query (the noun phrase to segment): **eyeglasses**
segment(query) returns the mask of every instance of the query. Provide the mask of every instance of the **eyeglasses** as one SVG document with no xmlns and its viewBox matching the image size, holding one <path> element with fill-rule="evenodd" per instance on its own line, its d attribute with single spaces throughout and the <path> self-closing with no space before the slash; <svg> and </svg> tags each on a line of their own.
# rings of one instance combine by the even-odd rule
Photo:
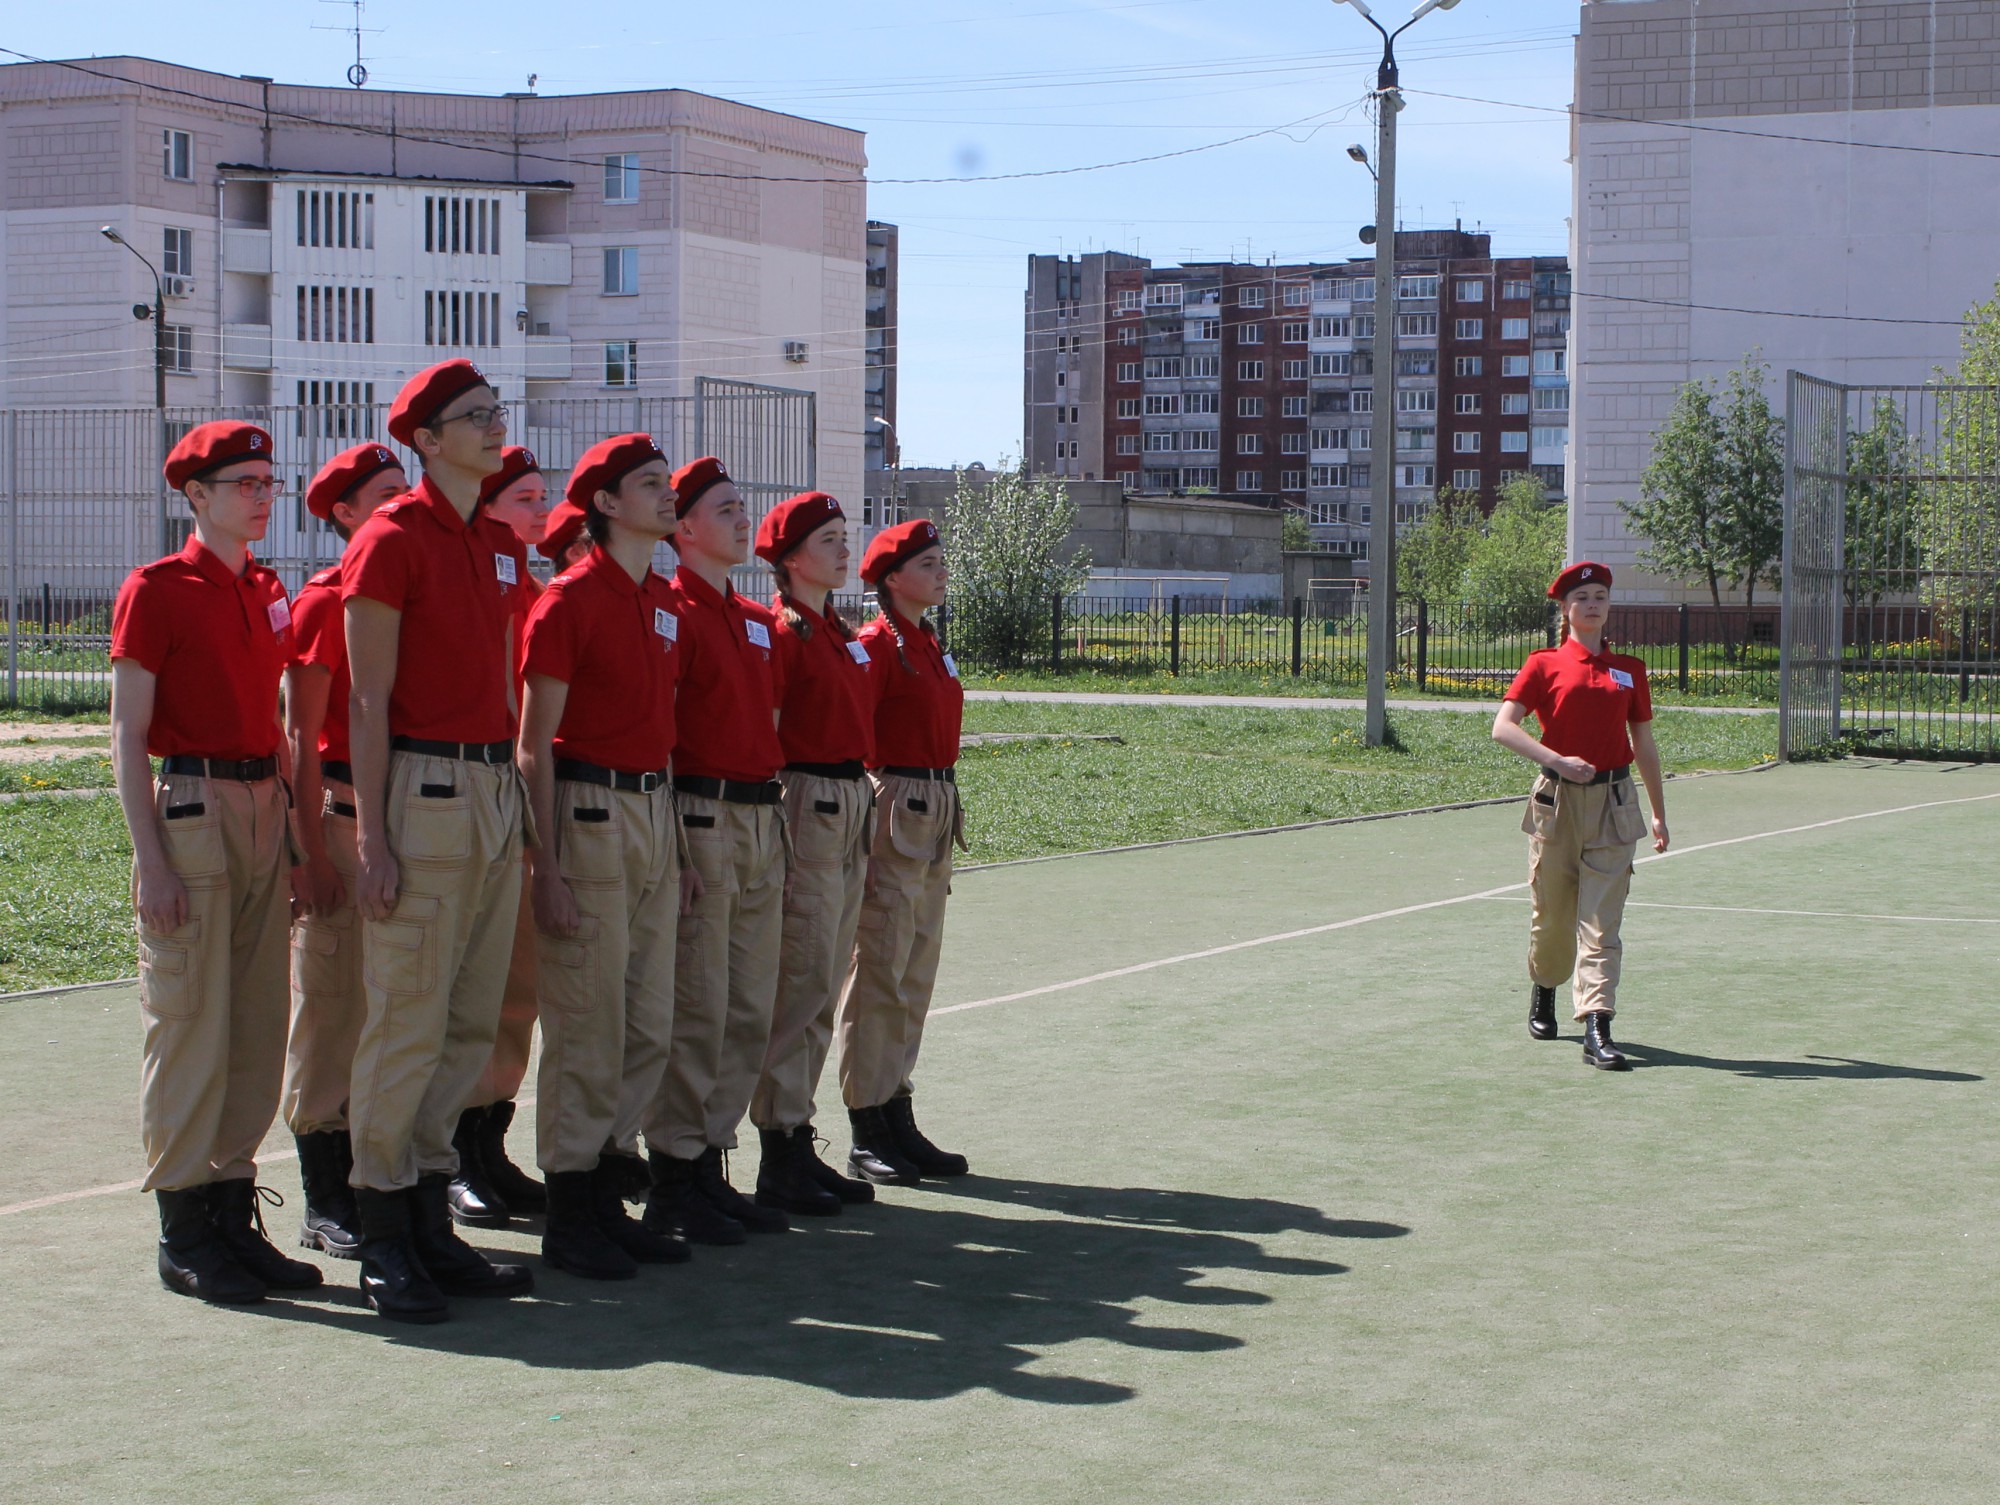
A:
<svg viewBox="0 0 2000 1505">
<path fill-rule="evenodd" d="M 241 500 L 249 501 L 264 497 L 277 497 L 286 494 L 286 484 L 281 478 L 247 476 L 208 479 L 198 483 L 209 489 L 219 491 L 225 488 L 233 488 Z"/>
<path fill-rule="evenodd" d="M 502 403 L 489 406 L 480 407 L 443 419 L 442 423 L 469 421 L 482 430 L 489 430 L 498 425 L 504 425 L 509 413 L 508 407 Z"/>
</svg>

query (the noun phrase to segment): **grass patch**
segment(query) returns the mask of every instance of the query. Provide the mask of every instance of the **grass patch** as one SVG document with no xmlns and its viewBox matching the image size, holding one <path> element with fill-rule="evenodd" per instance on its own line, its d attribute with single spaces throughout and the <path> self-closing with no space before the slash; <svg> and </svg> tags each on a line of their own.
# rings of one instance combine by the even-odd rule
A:
<svg viewBox="0 0 2000 1505">
<path fill-rule="evenodd" d="M 1287 672 L 1253 669 L 1197 669 L 1174 676 L 1161 669 L 1083 665 L 1055 674 L 1036 668 L 1002 671 L 965 670 L 964 683 L 970 689 L 1183 695 L 1208 694 L 1293 698 L 1363 698 L 1366 689 L 1359 679 L 1307 672 L 1295 678 Z M 1681 692 L 1671 675 L 1655 675 L 1650 682 L 1657 705 L 1774 709 L 1777 703 L 1776 676 L 1699 672 L 1691 675 L 1689 690 Z M 1391 674 L 1387 689 L 1391 700 L 1488 702 L 1496 706 L 1512 678 L 1513 670 L 1476 673 L 1442 668 L 1419 685 L 1411 673 Z"/>
<path fill-rule="evenodd" d="M 101 796 L 18 800 L 0 803 L 0 992 L 133 975 L 137 965 L 129 891 L 131 851 L 117 799 Z"/>
<path fill-rule="evenodd" d="M 113 784 L 113 770 L 109 755 L 94 751 L 77 755 L 60 755 L 44 760 L 13 763 L 0 762 L 0 794 L 61 790 L 110 788 Z"/>
</svg>

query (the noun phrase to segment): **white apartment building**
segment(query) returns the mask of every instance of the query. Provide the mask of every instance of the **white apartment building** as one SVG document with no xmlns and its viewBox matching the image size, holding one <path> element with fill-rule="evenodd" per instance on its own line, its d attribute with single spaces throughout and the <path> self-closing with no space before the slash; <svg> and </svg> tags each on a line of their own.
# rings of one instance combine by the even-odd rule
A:
<svg viewBox="0 0 2000 1505">
<path fill-rule="evenodd" d="M 0 66 L 0 407 L 150 407 L 154 398 L 153 327 L 132 312 L 154 300 L 153 265 L 166 287 L 170 408 L 386 404 L 407 374 L 454 354 L 475 358 L 511 400 L 598 399 L 605 433 L 635 423 L 639 399 L 688 396 L 699 377 L 735 379 L 815 393 L 817 483 L 837 495 L 862 495 L 866 229 L 863 136 L 845 129 L 676 89 L 559 97 L 478 97 L 293 86 L 128 57 Z"/>
<path fill-rule="evenodd" d="M 2000 203 L 1993 154 L 2000 139 L 2000 5 L 1991 0 L 1585 0 L 1577 43 L 1573 133 L 1571 555 L 1607 561 L 1642 599 L 1675 599 L 1681 588 L 1644 575 L 1619 502 L 1632 500 L 1677 389 L 1689 379 L 1719 377 L 1754 350 L 1771 368 L 1775 401 L 1787 368 L 1850 383 L 1922 383 L 1959 360 L 1958 322 L 1973 303 L 1992 296 L 2000 269 Z"/>
</svg>

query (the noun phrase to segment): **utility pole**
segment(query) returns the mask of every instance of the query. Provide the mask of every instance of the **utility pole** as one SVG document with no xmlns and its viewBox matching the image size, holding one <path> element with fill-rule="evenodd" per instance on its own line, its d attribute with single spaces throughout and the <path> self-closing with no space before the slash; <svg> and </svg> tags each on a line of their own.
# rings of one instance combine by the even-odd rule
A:
<svg viewBox="0 0 2000 1505">
<path fill-rule="evenodd" d="M 1365 0 L 1345 0 L 1382 35 L 1384 45 L 1373 95 L 1377 110 L 1375 276 L 1372 401 L 1369 621 L 1366 684 L 1365 741 L 1371 747 L 1387 742 L 1386 696 L 1388 671 L 1396 653 L 1397 607 L 1395 487 L 1396 179 L 1396 116 L 1403 106 L 1393 40 L 1433 10 L 1453 8 L 1459 0 L 1425 0 L 1402 26 L 1391 33 L 1375 20 Z"/>
<path fill-rule="evenodd" d="M 126 249 L 145 266 L 154 281 L 155 293 L 151 316 L 154 329 L 154 356 L 156 436 L 160 466 L 164 466 L 167 453 L 166 380 L 168 366 L 163 283 L 160 273 L 153 263 L 127 241 L 113 226 L 105 225 L 99 231 L 104 238 Z M 168 506 L 162 469 L 156 488 L 157 541 L 159 554 L 162 558 L 171 551 L 168 521 Z M 144 305 L 135 305 L 134 314 L 145 318 Z"/>
</svg>

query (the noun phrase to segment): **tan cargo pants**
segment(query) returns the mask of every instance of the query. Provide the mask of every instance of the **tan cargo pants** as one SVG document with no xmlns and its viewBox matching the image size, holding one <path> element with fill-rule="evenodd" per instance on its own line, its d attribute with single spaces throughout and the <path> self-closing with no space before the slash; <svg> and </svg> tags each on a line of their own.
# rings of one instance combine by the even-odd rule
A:
<svg viewBox="0 0 2000 1505">
<path fill-rule="evenodd" d="M 679 831 L 669 786 L 644 794 L 575 781 L 555 783 L 558 864 L 580 910 L 580 929 L 568 938 L 537 932 L 543 1048 L 539 1067 L 536 1118 L 538 1163 L 547 1174 L 589 1170 L 606 1150 L 635 1150 L 642 1118 L 657 1097 L 672 1038 L 679 880 Z"/>
<path fill-rule="evenodd" d="M 352 812 L 354 793 L 347 784 L 328 779 L 322 829 L 327 855 L 345 890 L 345 903 L 333 914 L 299 917 L 291 931 L 291 1015 L 285 1067 L 282 1113 L 294 1135 L 347 1129 L 352 1064 L 367 1009 L 362 986 L 360 928 L 355 901 L 358 871 L 355 816 L 333 809 L 336 803 Z"/>
<path fill-rule="evenodd" d="M 1628 776 L 1608 784 L 1578 785 L 1547 774 L 1537 779 L 1521 829 L 1532 838 L 1530 874 L 1532 909 L 1528 968 L 1532 983 L 1553 988 L 1575 974 L 1573 1005 L 1577 1020 L 1595 1011 L 1613 1015 L 1622 957 L 1620 930 L 1630 882 L 1636 845 L 1648 828 L 1638 789 Z"/>
<path fill-rule="evenodd" d="M 837 1016 L 842 1094 L 848 1108 L 872 1108 L 909 1092 L 940 959 L 945 908 L 950 886 L 953 841 L 962 837 L 962 810 L 955 784 L 871 774 L 875 789 L 875 827 L 867 889 L 860 911 L 855 951 Z"/>
<path fill-rule="evenodd" d="M 283 788 L 275 777 L 253 784 L 183 775 L 163 775 L 156 786 L 155 805 L 167 858 L 188 891 L 188 921 L 170 933 L 137 926 L 141 1009 L 144 1023 L 140 1110 L 146 1191 L 182 1189 L 255 1175 L 255 1153 L 276 1115 L 284 1069 L 287 1015 L 285 970 L 289 899 L 288 809 Z"/>
<path fill-rule="evenodd" d="M 494 1047 L 466 1106 L 482 1107 L 516 1098 L 526 1076 L 538 1013 L 538 942 L 533 917 L 531 888 L 525 866 L 506 979 L 503 989 Z"/>
<path fill-rule="evenodd" d="M 768 1043 L 778 975 L 786 856 L 781 807 L 734 804 L 677 792 L 675 798 L 684 831 L 688 860 L 700 874 L 706 889 L 690 914 L 678 918 L 671 1048 L 661 1087 L 645 1120 L 645 1139 L 652 1148 L 682 1159 L 698 1158 L 707 1147 L 735 1148 L 737 1129 L 753 1094 Z"/>
<path fill-rule="evenodd" d="M 793 858 L 790 895 L 784 906 L 778 985 L 769 1041 L 749 1114 L 759 1128 L 789 1131 L 813 1121 L 816 1093 L 831 1043 L 836 1009 L 850 964 L 865 885 L 873 812 L 872 787 L 862 779 L 833 779 L 790 770 L 781 775 Z"/>
<path fill-rule="evenodd" d="M 421 1174 L 456 1173 L 455 1125 L 492 1051 L 519 902 L 526 804 L 516 768 L 398 751 L 391 754 L 386 807 L 389 844 L 400 871 L 397 904 L 388 919 L 362 922 L 366 1015 L 351 1077 L 350 1126 L 355 1155 L 354 1186 L 385 1191 L 412 1187 Z"/>
</svg>

